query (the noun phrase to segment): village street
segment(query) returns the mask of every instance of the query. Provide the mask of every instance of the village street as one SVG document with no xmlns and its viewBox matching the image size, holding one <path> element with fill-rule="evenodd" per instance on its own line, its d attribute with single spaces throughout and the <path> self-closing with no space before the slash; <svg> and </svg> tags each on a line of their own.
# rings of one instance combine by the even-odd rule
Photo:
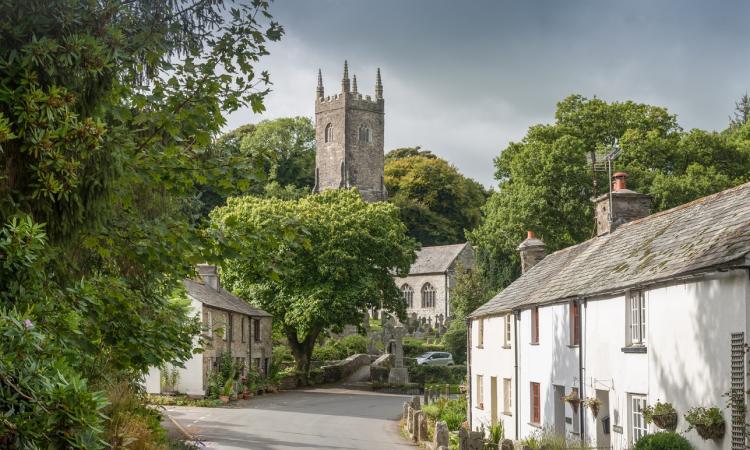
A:
<svg viewBox="0 0 750 450">
<path fill-rule="evenodd" d="M 341 387 L 326 387 L 306 390 L 298 390 L 257 397 L 248 401 L 239 401 L 236 406 L 225 408 L 167 407 L 167 413 L 185 429 L 205 444 L 206 449 L 242 449 L 265 450 L 300 449 L 368 449 L 372 450 L 415 449 L 399 433 L 398 422 L 406 396 L 384 394 Z"/>
</svg>

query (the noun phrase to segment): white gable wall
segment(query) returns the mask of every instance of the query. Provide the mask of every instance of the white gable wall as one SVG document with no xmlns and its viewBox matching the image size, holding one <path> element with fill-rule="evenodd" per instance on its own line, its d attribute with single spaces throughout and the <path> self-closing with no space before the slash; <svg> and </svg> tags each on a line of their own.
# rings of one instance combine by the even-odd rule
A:
<svg viewBox="0 0 750 450">
<path fill-rule="evenodd" d="M 516 401 L 515 397 L 514 350 L 512 341 L 514 329 L 511 325 L 511 348 L 504 348 L 504 316 L 484 317 L 484 337 L 483 348 L 478 348 L 479 336 L 479 319 L 473 320 L 471 324 L 472 362 L 472 381 L 471 385 L 472 413 L 472 429 L 478 429 L 483 425 L 487 430 L 492 422 L 492 404 L 491 381 L 492 377 L 496 377 L 497 393 L 495 400 L 497 408 L 497 420 L 502 421 L 506 438 L 515 439 L 515 425 L 514 418 Z M 505 414 L 504 409 L 504 379 L 511 379 L 511 415 Z M 477 404 L 478 387 L 476 381 L 476 375 L 482 375 L 484 387 L 484 408 L 479 408 Z M 511 314 L 511 324 L 513 323 L 513 318 Z"/>
</svg>

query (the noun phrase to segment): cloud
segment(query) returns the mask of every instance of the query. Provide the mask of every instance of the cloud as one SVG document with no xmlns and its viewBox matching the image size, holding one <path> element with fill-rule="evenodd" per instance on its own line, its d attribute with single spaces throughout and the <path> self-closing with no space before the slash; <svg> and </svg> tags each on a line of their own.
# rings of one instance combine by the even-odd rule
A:
<svg viewBox="0 0 750 450">
<path fill-rule="evenodd" d="M 360 91 L 372 94 L 376 67 L 382 67 L 386 106 L 386 149 L 419 144 L 450 161 L 465 174 L 488 186 L 494 185 L 492 159 L 511 141 L 521 139 L 530 125 L 554 121 L 555 103 L 573 92 L 605 99 L 640 101 L 668 107 L 685 128 L 724 129 L 735 100 L 750 87 L 750 59 L 744 43 L 750 42 L 750 29 L 744 22 L 750 14 L 750 2 L 651 1 L 607 2 L 579 1 L 485 1 L 457 2 L 445 0 L 380 1 L 334 0 L 284 0 L 271 3 L 271 11 L 288 32 L 281 42 L 270 45 L 271 54 L 261 64 L 271 72 L 273 91 L 266 99 L 267 112 L 258 116 L 244 109 L 230 116 L 228 128 L 268 118 L 299 115 L 313 117 L 317 69 L 322 67 L 327 93 L 339 92 L 343 59 L 349 59 L 351 72 L 357 73 Z"/>
</svg>

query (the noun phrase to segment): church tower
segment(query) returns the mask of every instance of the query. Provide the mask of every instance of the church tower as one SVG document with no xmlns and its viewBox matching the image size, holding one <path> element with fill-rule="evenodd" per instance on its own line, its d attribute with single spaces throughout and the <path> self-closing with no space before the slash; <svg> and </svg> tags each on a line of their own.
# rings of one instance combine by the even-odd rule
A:
<svg viewBox="0 0 750 450">
<path fill-rule="evenodd" d="M 377 72 L 374 100 L 370 95 L 364 96 L 358 92 L 356 74 L 349 80 L 348 65 L 345 60 L 341 93 L 325 97 L 321 73 L 319 69 L 315 109 L 316 125 L 316 167 L 314 192 L 320 192 L 327 189 L 344 189 L 356 187 L 366 202 L 384 201 L 387 196 L 383 180 L 384 172 L 384 108 L 383 89 L 379 68 Z"/>
</svg>

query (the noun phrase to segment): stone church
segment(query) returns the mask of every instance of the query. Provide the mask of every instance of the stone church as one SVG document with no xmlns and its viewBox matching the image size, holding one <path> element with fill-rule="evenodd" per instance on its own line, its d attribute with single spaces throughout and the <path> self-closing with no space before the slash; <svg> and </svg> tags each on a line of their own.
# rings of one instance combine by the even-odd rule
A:
<svg viewBox="0 0 750 450">
<path fill-rule="evenodd" d="M 366 202 L 386 201 L 387 193 L 384 182 L 384 100 L 380 68 L 376 72 L 375 97 L 361 94 L 358 90 L 356 74 L 350 80 L 348 64 L 345 60 L 340 93 L 325 96 L 321 70 L 318 71 L 315 111 L 316 145 L 316 167 L 314 193 L 329 189 L 347 189 L 356 187 Z M 474 255 L 471 246 L 466 243 L 453 245 L 428 247 L 421 248 L 407 278 L 394 279 L 403 294 L 409 317 L 427 321 L 431 324 L 444 324 L 451 315 L 449 307 L 449 290 L 453 283 L 457 265 L 466 269 L 474 268 Z"/>
</svg>

